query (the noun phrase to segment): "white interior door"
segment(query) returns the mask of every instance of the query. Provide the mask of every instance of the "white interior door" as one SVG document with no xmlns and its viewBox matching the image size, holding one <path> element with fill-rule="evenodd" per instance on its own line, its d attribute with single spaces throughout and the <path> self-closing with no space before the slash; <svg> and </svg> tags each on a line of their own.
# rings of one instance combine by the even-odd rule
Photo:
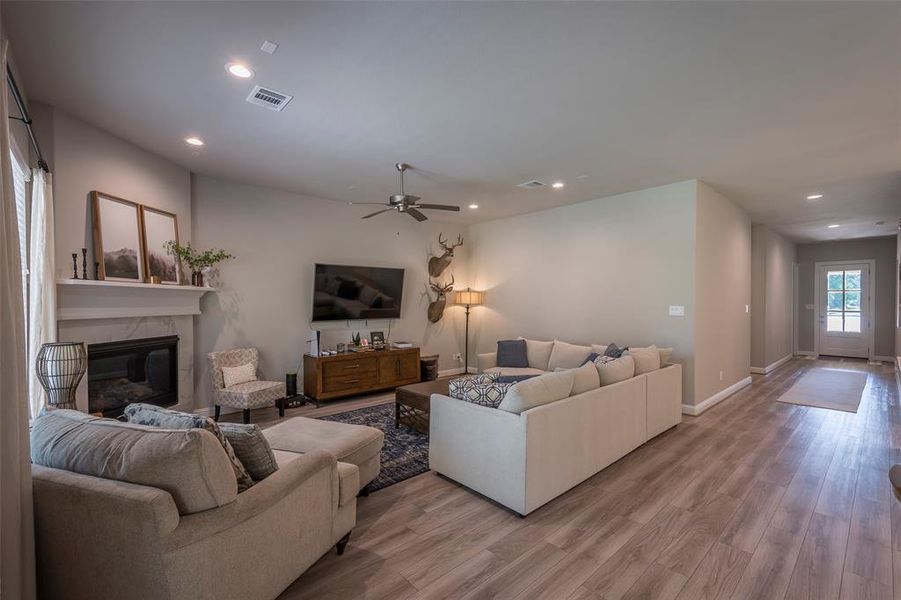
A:
<svg viewBox="0 0 901 600">
<path fill-rule="evenodd" d="M 870 355 L 872 327 L 871 302 L 872 277 L 869 263 L 833 263 L 817 266 L 817 302 L 818 328 L 817 353 L 822 355 L 866 358 Z"/>
</svg>

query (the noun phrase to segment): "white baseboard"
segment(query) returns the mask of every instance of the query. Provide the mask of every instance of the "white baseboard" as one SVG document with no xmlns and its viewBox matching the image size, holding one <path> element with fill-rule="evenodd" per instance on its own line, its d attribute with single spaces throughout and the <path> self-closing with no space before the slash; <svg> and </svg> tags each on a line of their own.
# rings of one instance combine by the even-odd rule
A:
<svg viewBox="0 0 901 600">
<path fill-rule="evenodd" d="M 444 377 L 453 375 L 462 374 L 464 371 L 463 367 L 458 367 L 449 369 L 441 370 L 440 369 L 438 373 L 439 377 Z M 474 373 L 477 371 L 472 367 L 470 367 L 470 373 Z"/>
<path fill-rule="evenodd" d="M 794 352 L 794 354 L 800 356 L 816 356 L 816 353 L 813 351 L 803 351 L 799 350 Z"/>
<path fill-rule="evenodd" d="M 695 405 L 690 405 L 682 404 L 682 413 L 692 416 L 697 416 L 752 383 L 752 378 L 749 376 L 724 389 L 710 397 Z"/>
<path fill-rule="evenodd" d="M 765 367 L 750 367 L 750 372 L 754 374 L 767 374 L 773 371 L 793 358 L 793 354 L 789 354 L 769 365 Z"/>
<path fill-rule="evenodd" d="M 878 355 L 880 356 L 876 356 L 872 357 L 872 360 L 885 362 L 894 363 L 896 362 L 896 358 L 893 356 L 886 356 Z"/>
</svg>

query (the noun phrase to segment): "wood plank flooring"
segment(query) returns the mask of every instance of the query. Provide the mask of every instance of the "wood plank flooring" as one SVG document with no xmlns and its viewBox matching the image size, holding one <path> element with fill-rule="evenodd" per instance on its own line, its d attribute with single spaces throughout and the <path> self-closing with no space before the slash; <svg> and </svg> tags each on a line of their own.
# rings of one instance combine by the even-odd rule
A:
<svg viewBox="0 0 901 600">
<path fill-rule="evenodd" d="M 901 505 L 894 499 L 887 477 L 888 467 L 901 460 L 901 408 L 893 369 L 848 361 L 837 363 L 796 359 L 767 376 L 754 376 L 753 384 L 697 418 L 685 417 L 681 425 L 651 441 L 587 481 L 523 519 L 448 480 L 429 472 L 358 500 L 358 522 L 344 557 L 327 554 L 282 594 L 282 600 L 339 599 L 627 599 L 725 600 L 730 599 L 901 599 Z M 857 414 L 775 402 L 808 369 L 843 365 L 868 372 L 868 382 Z M 289 411 L 288 417 L 303 413 L 318 417 L 315 408 Z M 365 405 L 391 400 L 382 396 L 354 402 Z M 358 406 L 345 404 L 318 409 L 332 412 Z M 277 413 L 260 417 L 265 423 L 277 419 Z"/>
</svg>

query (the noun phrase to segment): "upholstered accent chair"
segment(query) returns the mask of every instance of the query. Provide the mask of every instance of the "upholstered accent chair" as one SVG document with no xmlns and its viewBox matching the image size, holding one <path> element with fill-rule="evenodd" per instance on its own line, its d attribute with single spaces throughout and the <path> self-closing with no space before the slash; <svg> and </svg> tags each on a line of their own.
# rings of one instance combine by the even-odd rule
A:
<svg viewBox="0 0 901 600">
<path fill-rule="evenodd" d="M 244 348 L 208 353 L 211 371 L 215 412 L 214 418 L 218 421 L 222 406 L 242 409 L 244 424 L 250 423 L 250 410 L 270 406 L 275 403 L 278 407 L 280 416 L 284 416 L 284 400 L 286 393 L 285 382 L 256 380 L 240 383 L 227 387 L 224 382 L 223 367 L 238 367 L 249 363 L 253 365 L 253 372 L 257 372 L 259 361 L 259 353 L 257 348 Z"/>
</svg>

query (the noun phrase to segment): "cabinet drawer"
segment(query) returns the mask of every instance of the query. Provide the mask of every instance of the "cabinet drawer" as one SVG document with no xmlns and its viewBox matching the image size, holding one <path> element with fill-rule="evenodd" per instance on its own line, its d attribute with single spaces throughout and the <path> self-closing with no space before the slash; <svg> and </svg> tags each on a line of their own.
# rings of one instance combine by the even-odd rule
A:
<svg viewBox="0 0 901 600">
<path fill-rule="evenodd" d="M 322 382 L 322 391 L 326 393 L 355 389 L 365 389 L 377 386 L 377 382 L 376 371 L 368 372 L 354 373 L 342 375 L 333 375 L 329 377 L 323 377 Z"/>
<path fill-rule="evenodd" d="M 326 363 L 322 365 L 323 380 L 329 379 L 335 377 L 349 377 L 362 376 L 376 373 L 377 369 L 377 365 L 376 360 L 367 357 L 366 359 L 331 362 Z"/>
</svg>

